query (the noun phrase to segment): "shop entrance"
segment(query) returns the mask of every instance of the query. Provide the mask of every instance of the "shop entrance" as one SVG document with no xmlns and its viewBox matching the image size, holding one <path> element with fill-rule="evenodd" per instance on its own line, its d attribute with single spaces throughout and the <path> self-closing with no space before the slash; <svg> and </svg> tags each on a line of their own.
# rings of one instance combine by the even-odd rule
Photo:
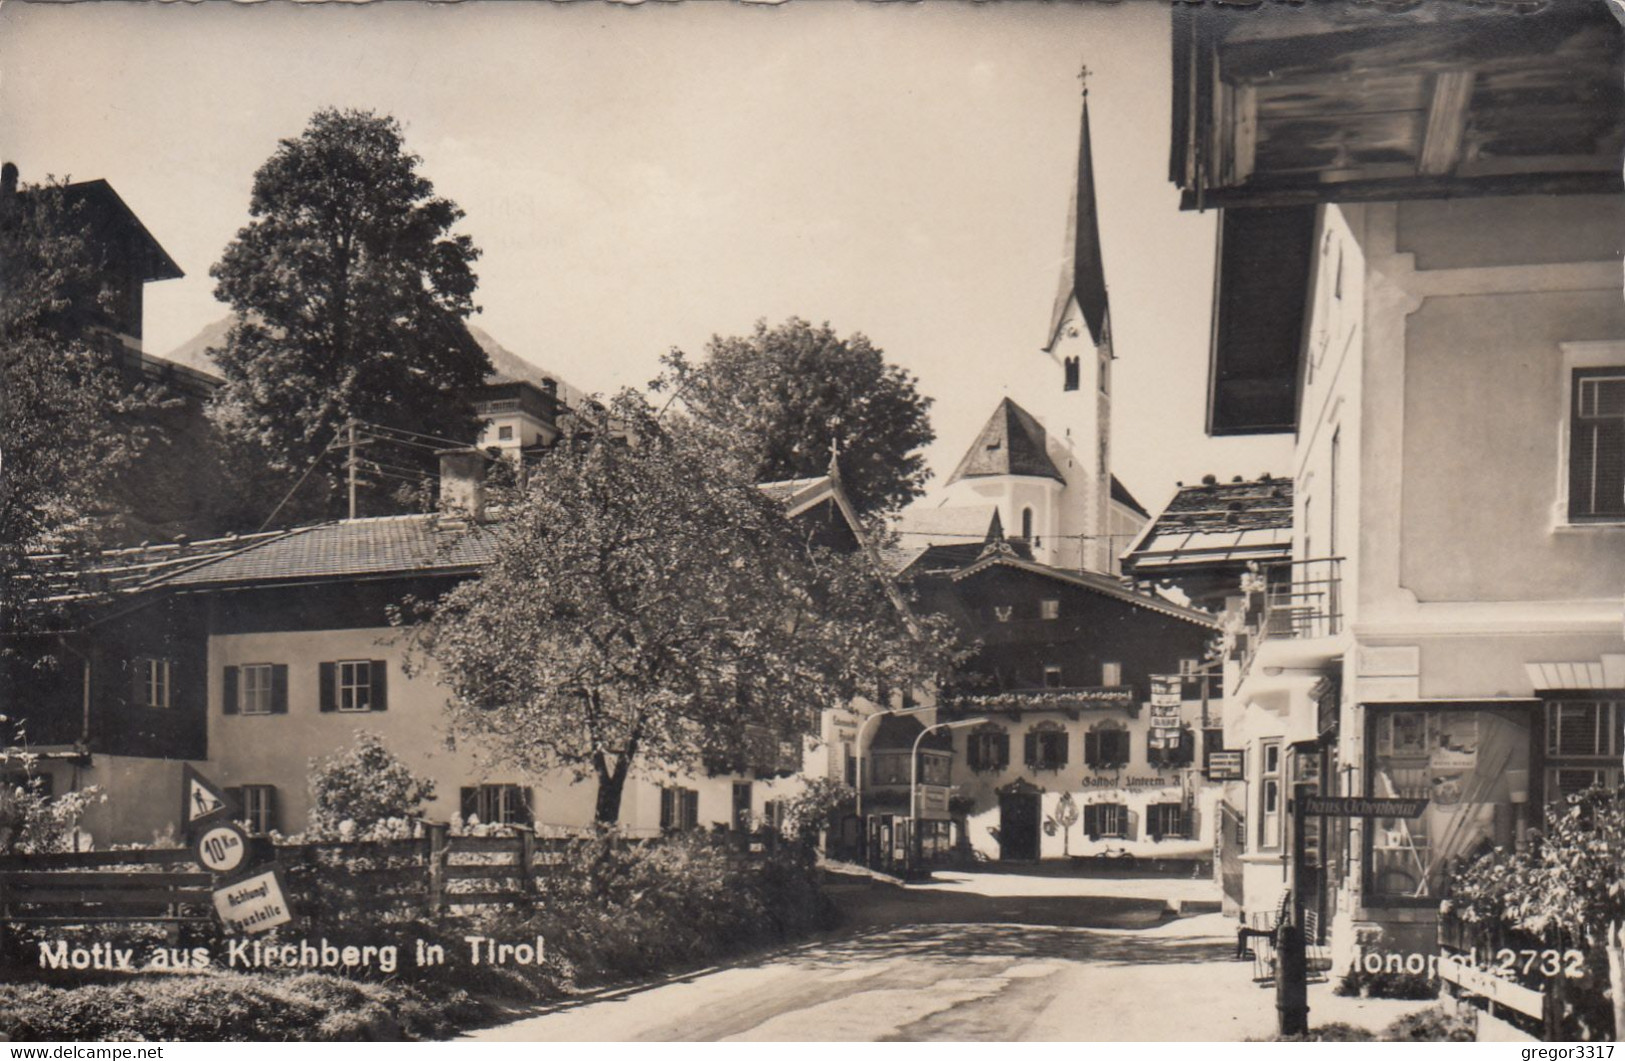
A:
<svg viewBox="0 0 1625 1061">
<path fill-rule="evenodd" d="M 1039 794 L 1035 792 L 1008 792 L 1000 794 L 1000 860 L 1037 860 L 1039 856 L 1039 843 L 1041 814 Z"/>
</svg>

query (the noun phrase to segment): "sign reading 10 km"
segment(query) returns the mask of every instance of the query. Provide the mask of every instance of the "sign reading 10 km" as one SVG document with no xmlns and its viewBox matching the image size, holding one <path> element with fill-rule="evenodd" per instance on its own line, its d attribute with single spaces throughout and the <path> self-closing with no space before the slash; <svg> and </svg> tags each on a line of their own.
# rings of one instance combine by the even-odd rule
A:
<svg viewBox="0 0 1625 1061">
<path fill-rule="evenodd" d="M 211 824 L 198 831 L 194 846 L 197 861 L 209 872 L 220 875 L 231 875 L 243 866 L 247 859 L 249 849 L 248 838 L 241 828 L 228 820 Z"/>
</svg>

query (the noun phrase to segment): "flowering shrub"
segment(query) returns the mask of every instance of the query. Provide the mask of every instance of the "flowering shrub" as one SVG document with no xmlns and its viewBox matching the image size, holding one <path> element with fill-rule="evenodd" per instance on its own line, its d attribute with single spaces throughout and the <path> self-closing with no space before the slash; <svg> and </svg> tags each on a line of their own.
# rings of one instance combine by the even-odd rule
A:
<svg viewBox="0 0 1625 1061">
<path fill-rule="evenodd" d="M 413 775 L 405 763 L 388 750 L 375 734 L 361 733 L 353 747 L 322 759 L 311 759 L 309 787 L 314 801 L 306 834 L 309 839 L 384 838 L 373 833 L 382 823 L 413 818 L 421 812 L 422 804 L 434 798 L 435 787 L 432 781 Z"/>
<path fill-rule="evenodd" d="M 19 723 L 14 729 L 13 748 L 2 757 L 9 770 L 21 772 L 24 779 L 19 783 L 0 785 L 0 854 L 39 854 L 72 850 L 77 827 L 86 809 L 105 800 L 105 795 L 95 786 L 53 795 L 46 793 L 46 777 L 39 772 L 40 757 L 29 749 L 25 729 Z M 8 722 L 7 716 L 0 715 L 0 725 Z"/>
</svg>

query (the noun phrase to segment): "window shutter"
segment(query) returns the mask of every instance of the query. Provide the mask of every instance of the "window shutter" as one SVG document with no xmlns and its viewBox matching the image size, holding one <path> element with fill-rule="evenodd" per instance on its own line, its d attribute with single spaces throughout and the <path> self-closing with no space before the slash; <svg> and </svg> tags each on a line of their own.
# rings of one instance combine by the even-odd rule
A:
<svg viewBox="0 0 1625 1061">
<path fill-rule="evenodd" d="M 478 809 L 478 798 L 479 788 L 470 786 L 460 787 L 460 816 L 466 820 L 477 815 Z"/>
<path fill-rule="evenodd" d="M 268 785 L 264 789 L 266 805 L 266 831 L 280 829 L 278 794 L 276 787 Z"/>
<path fill-rule="evenodd" d="M 1084 831 L 1091 841 L 1098 840 L 1102 831 L 1101 826 L 1101 811 L 1099 806 L 1091 804 L 1084 807 Z"/>
<path fill-rule="evenodd" d="M 379 660 L 371 660 L 369 669 L 371 686 L 371 700 L 370 711 L 381 712 L 387 710 L 387 661 Z"/>
<path fill-rule="evenodd" d="M 226 666 L 223 670 L 222 703 L 223 714 L 231 715 L 239 713 L 239 668 L 235 666 Z"/>
<path fill-rule="evenodd" d="M 984 741 L 981 736 L 973 733 L 966 739 L 966 756 L 967 764 L 973 771 L 982 768 L 982 754 Z"/>
<path fill-rule="evenodd" d="M 1009 734 L 1002 733 L 997 734 L 995 744 L 997 765 L 1001 768 L 1008 766 L 1010 761 L 1009 748 Z"/>
<path fill-rule="evenodd" d="M 663 786 L 661 792 L 660 827 L 664 830 L 669 830 L 675 828 L 674 798 L 676 794 L 672 788 Z"/>
<path fill-rule="evenodd" d="M 1187 765 L 1193 763 L 1195 758 L 1195 741 L 1194 732 L 1187 727 L 1180 730 L 1176 752 L 1176 762 Z"/>
<path fill-rule="evenodd" d="M 686 830 L 696 828 L 698 819 L 698 790 L 686 790 L 681 791 L 683 810 L 681 826 Z"/>
<path fill-rule="evenodd" d="M 535 818 L 535 812 L 534 789 L 525 785 L 518 790 L 521 800 L 522 824 L 534 828 Z"/>
<path fill-rule="evenodd" d="M 145 659 L 137 657 L 129 662 L 131 681 L 130 706 L 145 706 L 147 702 L 147 663 Z"/>
<path fill-rule="evenodd" d="M 1090 766 L 1096 766 L 1100 764 L 1099 735 L 1092 731 L 1084 732 L 1084 762 Z"/>
<path fill-rule="evenodd" d="M 1069 761 L 1069 743 L 1064 732 L 1055 734 L 1055 739 L 1051 742 L 1056 754 L 1056 764 L 1065 767 Z"/>
<path fill-rule="evenodd" d="M 1108 735 L 1110 739 L 1111 750 L 1108 757 L 1113 765 L 1120 766 L 1128 765 L 1130 758 L 1130 734 L 1125 730 L 1111 731 Z"/>
<path fill-rule="evenodd" d="M 273 664 L 271 670 L 271 696 L 270 713 L 275 714 L 286 714 L 288 710 L 288 666 L 284 664 Z"/>
<path fill-rule="evenodd" d="M 336 662 L 321 662 L 319 666 L 319 710 L 324 713 L 333 712 L 337 709 L 337 695 Z"/>
<path fill-rule="evenodd" d="M 1038 758 L 1038 736 L 1036 732 L 1029 731 L 1024 737 L 1024 762 L 1029 766 L 1035 765 Z"/>
<path fill-rule="evenodd" d="M 1130 810 L 1125 806 L 1120 813 L 1123 824 L 1122 839 L 1131 840 L 1135 839 L 1139 828 L 1139 814 Z"/>
<path fill-rule="evenodd" d="M 235 806 L 240 817 L 246 821 L 247 811 L 244 790 L 241 786 L 228 786 L 223 789 L 228 805 Z"/>
</svg>

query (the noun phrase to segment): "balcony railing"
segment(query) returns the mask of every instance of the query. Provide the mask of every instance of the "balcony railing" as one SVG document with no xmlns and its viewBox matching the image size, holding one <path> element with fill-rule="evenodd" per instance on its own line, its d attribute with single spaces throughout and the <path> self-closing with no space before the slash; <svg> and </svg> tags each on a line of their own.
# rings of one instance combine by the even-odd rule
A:
<svg viewBox="0 0 1625 1061">
<path fill-rule="evenodd" d="M 1231 653 L 1240 659 L 1245 674 L 1261 645 L 1269 640 L 1327 638 L 1339 634 L 1343 629 L 1341 557 L 1328 557 L 1261 565 L 1243 578 L 1244 602 L 1242 613 L 1227 634 Z"/>
</svg>

